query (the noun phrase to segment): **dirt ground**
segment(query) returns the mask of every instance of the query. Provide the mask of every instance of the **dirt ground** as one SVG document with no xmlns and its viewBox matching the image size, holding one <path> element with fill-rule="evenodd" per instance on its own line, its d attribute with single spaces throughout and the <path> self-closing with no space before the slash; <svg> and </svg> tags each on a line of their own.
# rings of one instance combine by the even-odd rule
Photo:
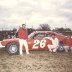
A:
<svg viewBox="0 0 72 72">
<path fill-rule="evenodd" d="M 11 56 L 8 54 L 7 53 L 4 49 L 0 49 L 0 72 L 72 72 L 72 53 L 59 52 L 57 53 L 51 53 L 47 51 L 30 51 L 30 55 L 26 55 L 24 52 L 24 56 L 17 55 L 13 55 Z"/>
</svg>

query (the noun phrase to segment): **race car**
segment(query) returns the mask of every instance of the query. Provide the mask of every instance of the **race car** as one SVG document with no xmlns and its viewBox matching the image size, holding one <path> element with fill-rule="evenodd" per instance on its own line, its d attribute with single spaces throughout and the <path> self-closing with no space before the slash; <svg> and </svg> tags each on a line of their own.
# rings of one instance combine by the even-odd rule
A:
<svg viewBox="0 0 72 72">
<path fill-rule="evenodd" d="M 28 46 L 29 50 L 48 50 L 47 46 L 48 44 L 52 44 L 52 42 L 48 39 L 44 39 L 45 37 L 49 37 L 52 35 L 50 34 L 55 34 L 58 39 L 59 39 L 60 43 L 59 45 L 60 45 L 58 49 L 59 51 L 63 51 L 64 50 L 63 45 L 63 41 L 66 37 L 64 35 L 56 33 L 57 32 L 47 31 L 35 31 L 31 33 L 28 37 L 28 41 L 26 42 L 28 42 Z M 19 51 L 19 38 L 14 38 L 10 39 L 5 39 L 1 41 L 0 42 L 0 48 L 4 48 L 3 47 L 6 49 L 9 54 L 17 54 Z M 24 45 L 23 47 L 23 51 L 25 51 Z"/>
</svg>

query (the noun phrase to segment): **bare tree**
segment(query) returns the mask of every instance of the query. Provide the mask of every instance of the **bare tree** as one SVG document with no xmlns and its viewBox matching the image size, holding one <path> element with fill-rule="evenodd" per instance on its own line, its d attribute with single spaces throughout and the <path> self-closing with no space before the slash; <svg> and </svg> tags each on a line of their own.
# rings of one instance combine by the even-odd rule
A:
<svg viewBox="0 0 72 72">
<path fill-rule="evenodd" d="M 69 28 L 57 28 L 53 29 L 53 31 L 61 33 L 65 35 L 72 35 L 72 30 Z"/>
<path fill-rule="evenodd" d="M 50 31 L 51 30 L 49 25 L 47 24 L 40 24 L 38 29 L 36 30 L 45 31 Z"/>
<path fill-rule="evenodd" d="M 72 30 L 69 28 L 55 28 L 54 31 L 63 32 L 70 32 Z"/>
</svg>

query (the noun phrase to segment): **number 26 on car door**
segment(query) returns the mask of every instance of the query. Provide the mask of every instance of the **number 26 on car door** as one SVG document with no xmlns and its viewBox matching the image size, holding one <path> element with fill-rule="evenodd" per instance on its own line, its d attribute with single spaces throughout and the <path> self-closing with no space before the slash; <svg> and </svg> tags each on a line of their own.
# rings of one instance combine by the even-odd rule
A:
<svg viewBox="0 0 72 72">
<path fill-rule="evenodd" d="M 40 40 L 42 41 L 38 40 L 34 40 L 34 45 L 31 47 L 34 49 L 38 49 L 40 47 L 40 48 L 44 48 L 46 44 L 46 40 Z M 41 46 L 39 46 L 39 45 L 40 45 Z"/>
</svg>

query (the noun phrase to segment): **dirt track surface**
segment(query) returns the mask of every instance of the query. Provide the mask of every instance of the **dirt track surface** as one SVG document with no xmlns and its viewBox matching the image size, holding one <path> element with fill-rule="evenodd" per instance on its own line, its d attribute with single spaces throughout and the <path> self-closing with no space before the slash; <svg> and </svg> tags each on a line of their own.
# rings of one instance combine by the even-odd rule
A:
<svg viewBox="0 0 72 72">
<path fill-rule="evenodd" d="M 72 72 L 72 53 L 67 53 L 63 52 L 59 53 L 61 52 L 55 53 L 50 53 L 47 51 L 30 51 L 30 55 L 26 55 L 24 52 L 24 56 L 16 55 L 14 55 L 10 56 L 9 53 L 8 55 L 4 49 L 0 49 L 0 72 Z"/>
</svg>

